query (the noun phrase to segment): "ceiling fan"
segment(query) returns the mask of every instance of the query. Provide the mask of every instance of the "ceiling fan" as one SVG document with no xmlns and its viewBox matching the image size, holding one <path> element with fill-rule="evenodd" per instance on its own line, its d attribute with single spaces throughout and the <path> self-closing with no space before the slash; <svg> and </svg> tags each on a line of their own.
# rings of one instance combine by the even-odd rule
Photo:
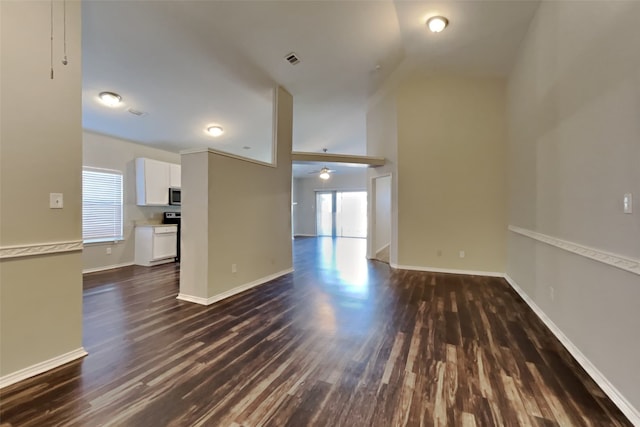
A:
<svg viewBox="0 0 640 427">
<path fill-rule="evenodd" d="M 320 169 L 309 172 L 308 173 L 308 174 L 313 175 L 318 174 L 319 178 L 324 180 L 328 180 L 330 178 L 330 174 L 336 172 L 335 170 L 329 169 L 326 166 Z"/>
<path fill-rule="evenodd" d="M 309 172 L 308 174 L 318 174 L 319 178 L 323 180 L 327 180 L 330 178 L 330 174 L 335 172 L 335 170 L 328 169 L 325 165 L 322 169 Z M 328 151 L 327 148 L 323 148 L 323 152 L 325 153 Z"/>
</svg>

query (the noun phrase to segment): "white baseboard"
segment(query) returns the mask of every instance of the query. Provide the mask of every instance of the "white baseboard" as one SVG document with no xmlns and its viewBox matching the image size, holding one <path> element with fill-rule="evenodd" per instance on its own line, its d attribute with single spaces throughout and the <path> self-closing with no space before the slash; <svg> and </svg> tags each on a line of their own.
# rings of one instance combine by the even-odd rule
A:
<svg viewBox="0 0 640 427">
<path fill-rule="evenodd" d="M 133 265 L 135 264 L 132 262 L 127 262 L 129 263 L 114 264 L 95 268 L 83 269 L 82 272 L 84 274 L 96 272 L 109 270 Z"/>
<path fill-rule="evenodd" d="M 390 246 L 390 243 L 388 243 L 384 245 L 375 251 L 375 253 L 376 255 L 382 251 L 386 249 Z"/>
<path fill-rule="evenodd" d="M 176 298 L 183 301 L 194 303 L 202 305 L 208 305 L 208 299 L 206 298 L 194 296 L 182 293 L 179 293 L 177 297 Z"/>
<path fill-rule="evenodd" d="M 293 235 L 295 236 L 293 237 L 317 237 L 317 235 L 315 234 L 305 234 L 297 233 Z"/>
<path fill-rule="evenodd" d="M 250 289 L 273 280 L 277 278 L 290 273 L 294 271 L 293 267 L 273 274 L 236 287 L 217 295 L 207 298 L 199 297 L 181 293 L 177 295 L 177 299 L 203 305 L 210 305 L 214 303 L 225 299 Z"/>
<path fill-rule="evenodd" d="M 635 408 L 624 397 L 580 350 L 577 346 L 573 344 L 570 340 L 561 330 L 529 296 L 517 284 L 508 274 L 504 274 L 504 278 L 551 331 L 555 336 L 590 376 L 630 421 L 633 425 L 640 426 L 640 412 Z"/>
<path fill-rule="evenodd" d="M 496 272 L 467 270 L 449 269 L 432 267 L 420 266 L 399 265 L 397 264 L 391 263 L 390 266 L 395 269 L 399 269 L 408 270 L 441 273 L 446 273 L 468 275 L 472 275 L 492 277 L 504 277 L 504 273 Z"/>
<path fill-rule="evenodd" d="M 0 377 L 0 389 L 45 372 L 85 356 L 88 354 L 82 346 L 80 348 L 25 368 L 19 370 L 10 374 Z"/>
</svg>

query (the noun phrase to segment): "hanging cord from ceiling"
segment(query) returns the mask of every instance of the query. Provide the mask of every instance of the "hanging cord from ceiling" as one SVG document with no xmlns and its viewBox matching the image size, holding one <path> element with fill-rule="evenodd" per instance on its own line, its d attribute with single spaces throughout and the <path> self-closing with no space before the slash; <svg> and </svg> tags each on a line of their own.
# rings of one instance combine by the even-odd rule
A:
<svg viewBox="0 0 640 427">
<path fill-rule="evenodd" d="M 50 79 L 53 80 L 54 78 L 54 12 L 54 0 L 50 0 Z M 67 48 L 67 27 L 66 0 L 63 0 L 63 58 L 61 62 L 64 66 L 68 65 Z"/>
<path fill-rule="evenodd" d="M 50 0 L 50 79 L 54 80 L 53 58 L 54 31 L 54 27 L 53 4 L 53 0 Z"/>
<path fill-rule="evenodd" d="M 62 62 L 62 64 L 66 66 L 68 64 L 67 53 L 67 22 L 66 7 L 67 1 L 63 0 L 63 38 L 64 52 L 63 50 L 64 56 Z"/>
</svg>

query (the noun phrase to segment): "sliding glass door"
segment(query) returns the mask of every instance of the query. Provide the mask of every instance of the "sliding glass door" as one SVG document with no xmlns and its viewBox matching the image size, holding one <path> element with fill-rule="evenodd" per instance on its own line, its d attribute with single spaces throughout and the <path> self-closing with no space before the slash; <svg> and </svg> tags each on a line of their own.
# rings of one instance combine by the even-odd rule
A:
<svg viewBox="0 0 640 427">
<path fill-rule="evenodd" d="M 334 199 L 334 192 L 317 192 L 316 195 L 317 229 L 315 233 L 319 236 L 333 236 L 335 231 L 334 228 L 334 212 L 335 214 L 334 205 L 335 207 Z"/>
<path fill-rule="evenodd" d="M 318 236 L 349 237 L 366 238 L 367 232 L 367 194 L 363 191 L 352 191 L 348 192 L 332 191 L 316 192 L 316 203 L 317 227 L 316 232 Z"/>
</svg>

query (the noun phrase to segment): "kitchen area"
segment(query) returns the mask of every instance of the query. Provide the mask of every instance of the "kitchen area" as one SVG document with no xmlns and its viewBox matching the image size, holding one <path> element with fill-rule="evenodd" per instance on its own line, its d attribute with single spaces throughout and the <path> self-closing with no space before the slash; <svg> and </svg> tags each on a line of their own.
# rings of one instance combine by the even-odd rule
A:
<svg viewBox="0 0 640 427">
<path fill-rule="evenodd" d="M 122 226 L 120 238 L 99 242 L 85 242 L 83 249 L 83 274 L 134 265 L 150 266 L 179 261 L 179 254 L 181 210 L 181 154 L 164 149 L 160 149 L 111 136 L 83 131 L 83 167 L 111 170 L 122 173 Z"/>
<path fill-rule="evenodd" d="M 161 222 L 151 221 L 138 222 L 135 227 L 135 253 L 134 264 L 144 266 L 151 266 L 180 261 L 180 242 L 181 214 L 180 210 L 162 211 Z M 147 158 L 135 158 L 136 186 L 136 198 L 138 206 L 146 206 L 179 208 L 181 204 L 181 165 Z"/>
</svg>

